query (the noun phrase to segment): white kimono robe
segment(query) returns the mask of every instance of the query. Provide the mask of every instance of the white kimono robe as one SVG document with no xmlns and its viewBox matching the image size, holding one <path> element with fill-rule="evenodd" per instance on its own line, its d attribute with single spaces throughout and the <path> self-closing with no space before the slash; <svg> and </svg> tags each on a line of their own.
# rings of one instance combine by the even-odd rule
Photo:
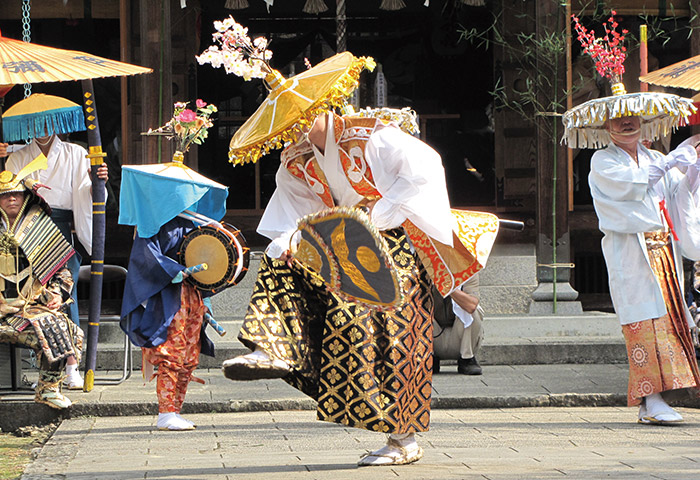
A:
<svg viewBox="0 0 700 480">
<path fill-rule="evenodd" d="M 600 229 L 604 234 L 602 248 L 608 271 L 610 292 L 615 310 L 622 325 L 660 317 L 667 313 L 661 289 L 650 267 L 643 232 L 668 229 L 659 208 L 659 201 L 665 199 L 679 242 L 672 241 L 676 270 L 680 274 L 679 285 L 683 289 L 682 266 L 682 256 L 695 260 L 700 258 L 700 197 L 698 193 L 698 170 L 692 165 L 685 174 L 675 167 L 668 171 L 653 187 L 649 187 L 649 170 L 652 163 L 662 166 L 673 157 L 684 158 L 687 163 L 695 163 L 697 156 L 694 147 L 682 145 L 667 156 L 639 145 L 638 150 L 639 167 L 624 150 L 611 143 L 607 148 L 596 152 L 592 158 L 589 182 Z M 689 326 L 695 326 L 686 306 L 684 313 Z"/>
<path fill-rule="evenodd" d="M 451 213 L 446 187 L 444 170 L 439 154 L 426 144 L 394 127 L 379 127 L 370 137 L 365 150 L 365 157 L 371 170 L 376 186 L 382 197 L 375 205 L 372 211 L 372 220 L 378 229 L 385 230 L 398 227 L 407 219 L 411 220 L 416 226 L 430 236 L 447 245 L 452 246 L 452 230 L 456 223 Z M 296 228 L 297 220 L 301 217 L 327 208 L 321 199 L 306 183 L 295 177 L 287 170 L 283 160 L 276 175 L 277 187 L 265 211 L 257 230 L 261 234 L 273 240 L 267 249 L 268 255 L 277 259 L 290 245 L 290 239 Z M 363 199 L 351 186 L 341 166 L 332 128 L 328 128 L 324 154 L 313 146 L 315 156 L 326 177 L 337 206 L 353 206 Z"/>
<path fill-rule="evenodd" d="M 53 142 L 47 158 L 48 164 L 47 169 L 32 173 L 30 177 L 51 188 L 39 191 L 52 208 L 69 210 L 73 211 L 74 226 L 79 240 L 87 252 L 91 255 L 92 243 L 92 209 L 91 180 L 89 175 L 90 163 L 86 156 L 87 152 L 84 148 L 78 145 L 61 141 L 57 136 Z M 10 155 L 7 161 L 6 168 L 16 174 L 22 168 L 37 157 L 41 152 L 34 139 L 28 146 Z"/>
</svg>

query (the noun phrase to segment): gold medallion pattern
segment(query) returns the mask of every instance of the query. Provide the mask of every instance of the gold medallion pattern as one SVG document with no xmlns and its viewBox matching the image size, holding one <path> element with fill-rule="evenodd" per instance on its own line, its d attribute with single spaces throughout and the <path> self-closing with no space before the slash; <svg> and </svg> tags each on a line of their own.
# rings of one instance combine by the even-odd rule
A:
<svg viewBox="0 0 700 480">
<path fill-rule="evenodd" d="M 383 233 L 392 257 L 403 273 L 401 280 L 407 285 L 407 300 L 401 308 L 388 312 L 375 312 L 355 304 L 345 302 L 325 289 L 319 280 L 298 267 L 289 268 L 285 262 L 264 257 L 239 339 L 250 348 L 260 347 L 273 357 L 282 359 L 292 364 L 292 372 L 284 380 L 318 401 L 317 416 L 322 420 L 384 433 L 428 431 L 430 414 L 432 355 L 432 314 L 433 304 L 427 275 L 420 262 L 410 251 L 409 244 L 402 230 L 396 229 Z M 257 308 L 261 303 L 269 307 L 265 312 Z"/>
</svg>

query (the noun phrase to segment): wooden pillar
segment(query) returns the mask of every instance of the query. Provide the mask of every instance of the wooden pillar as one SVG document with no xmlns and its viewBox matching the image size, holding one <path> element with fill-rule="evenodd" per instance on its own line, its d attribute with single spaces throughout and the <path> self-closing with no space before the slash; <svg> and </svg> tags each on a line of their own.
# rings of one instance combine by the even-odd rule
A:
<svg viewBox="0 0 700 480">
<path fill-rule="evenodd" d="M 121 142 L 122 164 L 127 164 L 131 163 L 129 154 L 132 151 L 130 141 L 131 136 L 129 131 L 130 125 L 129 117 L 130 111 L 128 107 L 128 78 L 123 76 L 120 80 L 120 96 L 121 118 Z M 131 62 L 129 51 L 129 39 L 128 32 L 130 31 L 129 16 L 129 0 L 120 0 L 119 5 L 120 35 L 120 60 L 127 63 Z"/>
<path fill-rule="evenodd" d="M 564 129 L 560 117 L 553 114 L 563 114 L 563 107 L 556 111 L 545 112 L 537 117 L 537 197 L 536 204 L 537 240 L 536 247 L 538 288 L 533 294 L 533 301 L 530 308 L 531 313 L 543 314 L 554 313 L 562 314 L 581 313 L 580 302 L 573 302 L 578 296 L 569 283 L 572 271 L 564 266 L 571 262 L 570 241 L 568 219 L 568 171 L 569 165 L 566 148 L 559 143 Z M 565 54 L 563 50 L 557 59 L 553 62 L 550 54 L 538 60 L 543 65 L 537 70 L 550 72 L 552 84 L 551 88 L 542 88 L 538 96 L 540 105 L 546 106 L 554 103 L 565 104 L 566 67 Z M 549 0 L 537 3 L 536 32 L 539 39 L 554 32 L 561 32 L 565 30 L 565 10 L 559 2 Z M 554 62 L 556 67 L 551 69 Z"/>
<path fill-rule="evenodd" d="M 162 125 L 171 117 L 173 105 L 172 94 L 171 39 L 171 23 L 170 0 L 139 0 L 139 12 L 141 47 L 141 65 L 154 69 L 152 74 L 142 76 L 142 100 L 141 131 L 145 132 L 150 128 L 156 128 Z M 166 162 L 171 160 L 173 151 L 171 143 L 163 137 L 142 137 L 141 159 L 132 163 L 147 163 Z"/>
</svg>

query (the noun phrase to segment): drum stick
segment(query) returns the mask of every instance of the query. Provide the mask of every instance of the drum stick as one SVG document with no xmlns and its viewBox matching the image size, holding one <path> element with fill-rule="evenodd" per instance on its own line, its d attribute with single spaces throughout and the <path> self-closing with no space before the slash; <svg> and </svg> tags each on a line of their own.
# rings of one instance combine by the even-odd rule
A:
<svg viewBox="0 0 700 480">
<path fill-rule="evenodd" d="M 223 227 L 221 223 L 217 221 L 198 213 L 189 210 L 185 210 L 177 216 L 193 221 L 201 226 L 212 225 L 219 228 Z"/>
<path fill-rule="evenodd" d="M 501 228 L 521 231 L 524 230 L 524 222 L 519 221 L 507 220 L 499 219 L 499 227 Z"/>
<path fill-rule="evenodd" d="M 221 336 L 225 336 L 226 334 L 226 330 L 213 318 L 211 314 L 207 312 L 207 313 L 204 314 L 204 320 Z"/>
<path fill-rule="evenodd" d="M 203 264 L 196 265 L 189 267 L 185 268 L 182 273 L 184 277 L 192 275 L 208 269 L 208 264 L 206 263 L 201 263 Z"/>
</svg>

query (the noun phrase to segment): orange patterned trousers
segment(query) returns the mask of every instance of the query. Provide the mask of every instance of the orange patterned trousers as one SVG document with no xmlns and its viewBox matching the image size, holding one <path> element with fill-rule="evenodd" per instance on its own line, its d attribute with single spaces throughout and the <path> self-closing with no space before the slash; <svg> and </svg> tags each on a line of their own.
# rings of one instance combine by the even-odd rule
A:
<svg viewBox="0 0 700 480">
<path fill-rule="evenodd" d="M 200 292 L 190 285 L 183 282 L 182 287 L 180 310 L 176 314 L 168 329 L 167 340 L 163 343 L 155 347 L 143 348 L 143 359 L 158 367 L 156 388 L 159 407 L 159 413 L 180 412 L 193 372 L 199 364 L 199 356 L 201 348 L 200 335 L 203 318 L 206 308 L 203 304 Z"/>
<path fill-rule="evenodd" d="M 679 286 L 677 273 L 667 232 L 645 232 L 649 261 L 663 294 L 668 314 L 663 316 L 622 326 L 627 347 L 629 366 L 628 406 L 639 405 L 642 398 L 651 394 L 687 388 L 698 387 L 700 376 L 688 325 L 684 316 L 683 296 Z"/>
<path fill-rule="evenodd" d="M 671 390 L 695 387 L 696 383 L 690 362 L 695 362 L 694 358 L 688 358 L 669 316 L 665 315 L 659 318 L 633 323 L 622 327 L 627 346 L 629 365 L 628 406 L 640 405 L 642 397 Z"/>
</svg>

